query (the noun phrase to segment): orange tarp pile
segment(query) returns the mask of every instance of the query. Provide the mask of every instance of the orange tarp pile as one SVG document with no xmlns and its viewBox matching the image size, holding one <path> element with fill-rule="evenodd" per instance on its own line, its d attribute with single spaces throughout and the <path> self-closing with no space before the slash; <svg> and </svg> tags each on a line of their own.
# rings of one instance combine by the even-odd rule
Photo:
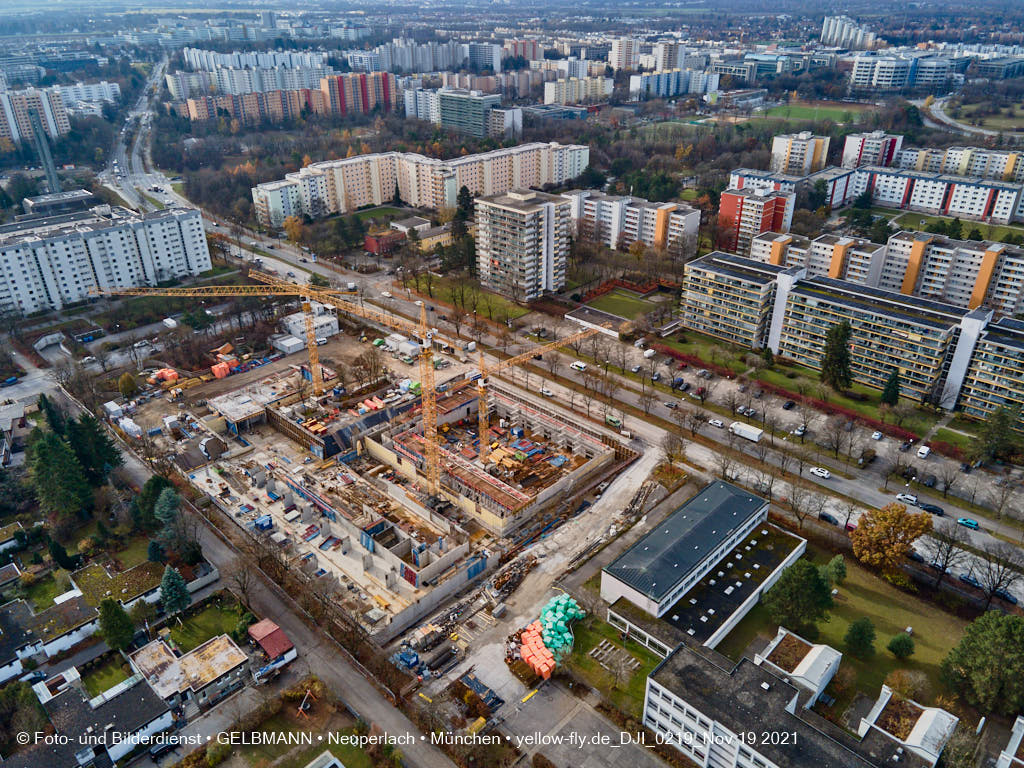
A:
<svg viewBox="0 0 1024 768">
<path fill-rule="evenodd" d="M 541 636 L 542 627 L 540 621 L 535 621 L 523 630 L 521 637 L 520 655 L 523 661 L 538 675 L 544 679 L 550 678 L 555 666 L 555 661 L 552 652 L 544 646 Z"/>
</svg>

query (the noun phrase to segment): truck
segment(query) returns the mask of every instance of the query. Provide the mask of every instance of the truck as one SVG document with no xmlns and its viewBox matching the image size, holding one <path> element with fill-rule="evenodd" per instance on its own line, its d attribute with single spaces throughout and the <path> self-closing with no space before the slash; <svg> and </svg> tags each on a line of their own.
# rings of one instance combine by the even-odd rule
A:
<svg viewBox="0 0 1024 768">
<path fill-rule="evenodd" d="M 760 440 L 764 430 L 742 422 L 732 422 L 729 428 L 730 432 L 738 436 L 756 443 Z"/>
<path fill-rule="evenodd" d="M 858 466 L 863 467 L 875 460 L 877 454 L 875 450 L 870 448 L 865 448 L 858 459 Z"/>
<path fill-rule="evenodd" d="M 644 351 L 643 356 L 646 359 L 651 359 L 656 355 L 656 351 L 652 349 L 648 349 Z"/>
</svg>

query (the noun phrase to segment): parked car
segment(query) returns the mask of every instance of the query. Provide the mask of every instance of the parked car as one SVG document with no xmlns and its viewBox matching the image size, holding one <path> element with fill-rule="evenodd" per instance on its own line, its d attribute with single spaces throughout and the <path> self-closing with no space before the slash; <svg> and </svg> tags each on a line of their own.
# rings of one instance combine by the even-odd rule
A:
<svg viewBox="0 0 1024 768">
<path fill-rule="evenodd" d="M 914 506 L 918 506 L 918 498 L 916 495 L 905 493 L 898 493 L 896 496 L 897 501 Z"/>
<path fill-rule="evenodd" d="M 997 597 L 1013 605 L 1018 605 L 1018 598 L 1004 589 L 996 589 L 993 594 Z"/>
<path fill-rule="evenodd" d="M 680 385 L 679 390 L 682 392 L 687 392 L 691 388 L 691 384 L 688 382 L 684 382 Z"/>
<path fill-rule="evenodd" d="M 968 573 L 962 573 L 957 577 L 960 581 L 974 587 L 978 589 L 983 589 L 982 584 L 972 575 Z"/>
<path fill-rule="evenodd" d="M 741 384 L 737 390 L 741 393 L 746 393 L 748 390 L 748 386 L 745 384 Z"/>
<path fill-rule="evenodd" d="M 98 359 L 94 356 L 87 356 L 82 359 L 81 363 L 86 364 L 95 363 Z"/>
<path fill-rule="evenodd" d="M 747 414 L 747 410 L 746 406 L 741 406 L 736 407 L 736 412 L 741 415 L 745 415 Z"/>
<path fill-rule="evenodd" d="M 806 425 L 801 424 L 795 430 L 791 431 L 794 436 L 801 437 L 805 435 L 807 431 Z"/>
<path fill-rule="evenodd" d="M 827 469 L 820 467 L 813 467 L 808 471 L 813 475 L 822 479 L 830 479 L 831 473 Z"/>
<path fill-rule="evenodd" d="M 918 458 L 923 459 L 921 460 L 927 459 L 930 453 L 930 446 L 924 445 L 919 447 L 917 454 Z"/>
<path fill-rule="evenodd" d="M 907 440 L 903 442 L 899 448 L 900 452 L 906 452 L 910 450 L 912 446 L 912 441 Z"/>
<path fill-rule="evenodd" d="M 652 382 L 656 382 L 660 380 L 661 378 L 661 373 L 659 372 L 654 372 L 651 376 L 651 380 Z"/>
<path fill-rule="evenodd" d="M 546 387 L 542 387 L 540 390 L 541 394 L 546 397 L 553 397 L 554 393 Z"/>
<path fill-rule="evenodd" d="M 937 505 L 923 502 L 918 505 L 924 511 L 939 517 L 944 516 L 944 509 Z"/>
<path fill-rule="evenodd" d="M 968 463 L 962 461 L 959 466 L 960 471 L 964 474 L 969 474 L 972 470 L 972 466 Z"/>
<path fill-rule="evenodd" d="M 753 396 L 755 399 L 759 399 L 763 397 L 763 390 L 758 390 L 754 392 Z"/>
<path fill-rule="evenodd" d="M 392 298 L 392 294 L 390 292 L 386 291 L 382 291 L 380 295 L 381 295 L 382 298 L 390 299 Z"/>
<path fill-rule="evenodd" d="M 883 433 L 879 431 L 874 431 L 871 436 L 872 440 L 879 441 L 883 439 Z"/>
<path fill-rule="evenodd" d="M 907 555 L 908 559 L 920 563 L 925 563 L 925 558 L 921 554 L 914 550 L 910 550 Z"/>
<path fill-rule="evenodd" d="M 792 410 L 796 405 L 795 401 L 789 400 L 782 405 L 784 410 Z"/>
<path fill-rule="evenodd" d="M 748 408 L 745 415 L 749 418 L 756 418 L 758 414 L 757 410 L 753 408 Z"/>
<path fill-rule="evenodd" d="M 725 426 L 723 421 L 719 419 L 710 419 L 708 423 L 713 427 L 722 428 Z"/>
<path fill-rule="evenodd" d="M 678 407 L 676 402 L 672 401 L 666 401 L 663 403 L 666 408 L 671 409 L 675 409 Z"/>
<path fill-rule="evenodd" d="M 980 524 L 975 520 L 970 518 L 962 517 L 957 519 L 957 524 L 970 529 L 975 530 L 980 530 Z"/>
<path fill-rule="evenodd" d="M 819 519 L 832 525 L 839 525 L 837 518 L 830 514 L 826 512 L 822 512 L 818 514 Z"/>
<path fill-rule="evenodd" d="M 630 368 L 630 372 L 635 374 L 639 372 L 641 370 L 641 366 L 639 365 L 635 365 Z"/>
<path fill-rule="evenodd" d="M 937 483 L 937 479 L 935 475 L 927 475 L 922 482 L 923 486 L 930 488 L 934 488 Z"/>
</svg>

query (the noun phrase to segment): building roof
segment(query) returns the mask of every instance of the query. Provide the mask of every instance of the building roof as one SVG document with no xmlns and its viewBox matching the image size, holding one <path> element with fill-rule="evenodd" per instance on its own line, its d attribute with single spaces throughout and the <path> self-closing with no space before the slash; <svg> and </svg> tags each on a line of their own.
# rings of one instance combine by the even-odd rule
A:
<svg viewBox="0 0 1024 768">
<path fill-rule="evenodd" d="M 482 196 L 475 199 L 479 202 L 484 202 L 524 213 L 531 213 L 539 210 L 541 205 L 545 203 L 568 204 L 569 200 L 559 195 L 554 195 L 533 190 L 514 189 L 504 193 L 487 196 Z"/>
<path fill-rule="evenodd" d="M 779 273 L 785 272 L 788 268 L 784 266 L 771 264 L 718 251 L 702 256 L 687 263 L 686 269 L 700 269 L 725 274 L 735 278 L 751 281 L 763 284 L 774 280 Z"/>
<path fill-rule="evenodd" d="M 165 699 L 189 689 L 196 692 L 248 661 L 246 654 L 226 635 L 218 635 L 180 657 L 176 656 L 163 640 L 154 640 L 131 655 L 132 662 L 157 693 Z"/>
<path fill-rule="evenodd" d="M 20 577 L 21 572 L 16 563 L 12 562 L 0 567 L 0 586 L 4 585 Z"/>
<path fill-rule="evenodd" d="M 32 613 L 25 600 L 15 600 L 0 607 L 0 667 L 12 662 L 16 657 L 16 652 L 37 639 L 30 630 L 33 617 Z"/>
<path fill-rule="evenodd" d="M 75 754 L 84 748 L 78 738 L 90 733 L 97 740 L 105 738 L 105 731 L 109 728 L 119 736 L 133 733 L 165 714 L 168 710 L 167 704 L 159 698 L 149 686 L 140 683 L 130 687 L 119 694 L 93 707 L 79 688 L 71 686 L 42 704 L 57 734 L 69 737 L 67 744 L 49 744 L 42 742 L 9 758 L 11 764 L 23 768 L 53 768 L 57 766 L 73 766 L 78 764 Z M 109 747 L 116 743 L 112 739 L 104 743 Z M 110 764 L 106 762 L 96 762 L 97 766 Z"/>
<path fill-rule="evenodd" d="M 793 732 L 797 738 L 782 744 L 772 744 L 771 740 L 759 739 L 755 746 L 757 751 L 779 766 L 814 766 L 818 768 L 879 768 L 884 765 L 893 765 L 898 743 L 886 740 L 873 741 L 870 745 L 857 741 L 842 729 L 794 702 L 801 696 L 801 691 L 769 669 L 744 657 L 735 667 L 723 656 L 707 649 L 680 645 L 654 669 L 649 678 L 682 699 L 705 716 L 714 719 L 735 733 Z M 900 766 L 914 768 L 927 765 L 914 755 L 903 754 Z"/>
<path fill-rule="evenodd" d="M 21 523 L 16 521 L 0 528 L 0 543 L 4 543 L 11 540 L 15 537 L 16 532 L 23 529 Z"/>
<path fill-rule="evenodd" d="M 654 600 L 659 600 L 666 595 L 713 551 L 764 509 L 769 502 L 729 483 L 716 481 L 703 489 L 650 531 L 603 570 L 612 576 Z"/>
<path fill-rule="evenodd" d="M 293 644 L 281 628 L 270 619 L 264 619 L 248 627 L 248 634 L 262 649 L 270 659 L 275 659 L 293 648 Z"/>
</svg>

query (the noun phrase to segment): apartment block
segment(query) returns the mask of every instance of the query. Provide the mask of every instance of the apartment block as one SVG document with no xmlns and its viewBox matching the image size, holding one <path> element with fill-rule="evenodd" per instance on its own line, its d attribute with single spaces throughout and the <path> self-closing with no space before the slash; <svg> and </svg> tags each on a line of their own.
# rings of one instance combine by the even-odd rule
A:
<svg viewBox="0 0 1024 768">
<path fill-rule="evenodd" d="M 800 133 L 774 136 L 771 152 L 770 170 L 798 176 L 804 176 L 823 169 L 826 164 L 830 140 L 829 137 L 817 136 L 805 131 Z"/>
<path fill-rule="evenodd" d="M 768 194 L 772 192 L 792 193 L 796 192 L 804 177 L 768 170 L 762 170 L 746 168 L 738 168 L 730 172 L 728 189 L 744 190 L 758 194 Z"/>
<path fill-rule="evenodd" d="M 959 146 L 943 149 L 914 148 L 906 147 L 897 152 L 889 162 L 875 164 L 911 170 L 946 174 L 983 179 L 993 179 L 1017 183 L 1024 183 L 1024 153 L 1018 151 Z"/>
<path fill-rule="evenodd" d="M 542 59 L 544 47 L 537 40 L 531 39 L 505 39 L 503 47 L 503 52 L 506 57 L 522 57 L 528 61 Z"/>
<path fill-rule="evenodd" d="M 841 162 L 843 168 L 855 168 L 863 166 L 890 166 L 898 155 L 902 147 L 903 136 L 887 134 L 883 131 L 873 131 L 875 132 L 851 134 L 846 137 Z"/>
<path fill-rule="evenodd" d="M 580 175 L 589 163 L 589 148 L 584 145 L 563 145 L 556 143 L 532 143 L 444 161 L 413 153 L 389 152 L 316 163 L 290 174 L 283 180 L 261 184 L 251 190 L 258 219 L 263 226 L 280 227 L 286 215 L 302 214 L 311 216 L 350 211 L 366 205 L 379 205 L 393 199 L 396 183 L 402 200 L 413 206 L 429 208 L 454 207 L 459 188 L 466 186 L 474 195 L 495 195 L 517 188 L 539 187 L 549 183 L 561 184 Z"/>
<path fill-rule="evenodd" d="M 475 202 L 477 233 L 476 240 L 479 280 L 484 287 L 516 300 L 531 301 L 548 292 L 561 290 L 565 284 L 565 272 L 571 234 L 571 219 L 570 202 L 563 197 L 530 190 L 514 189 L 505 193 L 477 198 Z"/>
<path fill-rule="evenodd" d="M 397 105 L 397 88 L 394 74 L 387 72 L 373 72 L 371 73 L 353 73 L 329 76 L 320 80 L 319 87 L 323 95 L 324 109 L 331 114 L 343 116 L 354 113 L 365 114 L 378 108 L 388 112 Z"/>
<path fill-rule="evenodd" d="M 1024 414 L 1024 322 L 1011 318 L 1002 318 L 982 331 L 977 341 L 961 389 L 959 406 L 967 416 L 983 419 L 998 408 L 1005 407 L 1021 409 Z M 1024 416 L 1017 427 L 1024 432 Z"/>
<path fill-rule="evenodd" d="M 19 90 L 0 91 L 0 139 L 6 139 L 14 143 L 32 140 L 31 114 L 36 114 L 45 133 L 53 140 L 70 132 L 70 122 L 59 89 L 55 88 L 42 89 L 27 88 Z"/>
<path fill-rule="evenodd" d="M 868 166 L 856 169 L 853 191 L 855 197 L 866 191 L 870 192 L 874 203 L 882 206 L 912 210 L 934 215 L 949 216 L 1001 224 L 1024 219 L 1024 184 L 964 177 L 931 172 Z"/>
<path fill-rule="evenodd" d="M 752 239 L 759 234 L 769 231 L 786 233 L 789 229 L 795 205 L 795 197 L 794 193 L 770 192 L 764 194 L 742 189 L 731 189 L 721 193 L 719 211 L 719 225 L 723 231 L 728 232 L 727 249 L 736 253 L 747 253 Z"/>
<path fill-rule="evenodd" d="M 638 67 L 641 43 L 638 39 L 627 37 L 620 37 L 612 40 L 611 49 L 608 55 L 609 65 L 616 70 L 634 70 Z"/>
<path fill-rule="evenodd" d="M 866 27 L 858 24 L 848 16 L 825 16 L 820 39 L 823 45 L 854 49 L 870 49 L 875 47 L 877 41 L 876 34 Z"/>
<path fill-rule="evenodd" d="M 683 69 L 668 69 L 632 75 L 629 82 L 629 93 L 632 98 L 668 98 L 685 94 L 704 94 L 718 91 L 720 77 L 718 73 L 703 70 Z"/>
<path fill-rule="evenodd" d="M 613 89 L 613 79 L 604 77 L 587 77 L 583 78 L 572 78 L 555 80 L 544 84 L 544 104 L 569 104 L 588 103 L 605 100 L 611 96 Z"/>
<path fill-rule="evenodd" d="M 440 101 L 437 89 L 411 88 L 404 90 L 403 95 L 405 106 L 405 113 L 407 118 L 414 118 L 431 122 L 439 125 L 441 120 L 440 111 Z"/>
<path fill-rule="evenodd" d="M 222 53 L 210 50 L 185 47 L 182 52 L 186 66 L 194 70 L 212 71 L 218 68 L 273 67 L 327 67 L 329 54 L 324 51 L 263 51 Z"/>
<path fill-rule="evenodd" d="M 502 47 L 497 44 L 485 42 L 471 42 L 466 45 L 467 58 L 470 67 L 476 70 L 490 70 L 496 73 L 501 72 L 502 52 Z"/>
<path fill-rule="evenodd" d="M 27 315 L 38 311 L 61 308 L 91 298 L 90 290 L 154 285 L 165 280 L 197 275 L 212 268 L 201 213 L 196 209 L 173 208 L 142 215 L 119 207 L 99 206 L 88 210 L 0 225 L 0 307 Z"/>
<path fill-rule="evenodd" d="M 312 89 L 294 91 L 272 91 L 264 93 L 250 93 L 237 96 L 202 96 L 190 98 L 183 103 L 172 107 L 181 115 L 193 121 L 205 121 L 218 118 L 223 114 L 246 125 L 256 124 L 262 121 L 281 122 L 297 117 L 305 110 L 317 114 L 327 114 L 323 91 Z"/>
<path fill-rule="evenodd" d="M 173 100 L 178 101 L 184 101 L 189 98 L 209 93 L 213 81 L 209 72 L 204 71 L 190 72 L 179 71 L 174 73 L 165 74 L 165 84 Z"/>
<path fill-rule="evenodd" d="M 685 265 L 682 306 L 684 307 L 683 325 L 698 331 L 752 349 L 759 349 L 767 345 L 778 274 L 785 271 L 785 267 L 758 262 L 720 252 L 715 252 L 689 262 Z"/>
<path fill-rule="evenodd" d="M 438 92 L 441 126 L 459 132 L 482 138 L 488 136 L 488 112 L 501 106 L 501 95 L 453 89 L 443 89 Z"/>
<path fill-rule="evenodd" d="M 769 232 L 759 235 L 752 240 L 749 255 L 750 259 L 786 268 L 797 267 L 806 270 L 807 277 L 828 277 L 877 287 L 886 262 L 887 247 L 864 239 L 826 234 L 810 239 L 796 235 Z"/>
<path fill-rule="evenodd" d="M 115 103 L 120 100 L 121 92 L 119 84 L 105 81 L 91 83 L 80 82 L 67 86 L 57 86 L 63 103 L 68 108 L 74 108 L 83 102 L 94 103 L 102 102 L 109 103 Z"/>
<path fill-rule="evenodd" d="M 626 248 L 634 242 L 640 241 L 653 248 L 668 248 L 674 245 L 681 246 L 696 242 L 700 221 L 700 211 L 684 203 L 659 203 L 632 196 L 611 196 L 596 190 L 574 190 L 564 195 L 572 204 L 571 210 L 574 227 L 596 240 L 612 248 Z"/>
</svg>

